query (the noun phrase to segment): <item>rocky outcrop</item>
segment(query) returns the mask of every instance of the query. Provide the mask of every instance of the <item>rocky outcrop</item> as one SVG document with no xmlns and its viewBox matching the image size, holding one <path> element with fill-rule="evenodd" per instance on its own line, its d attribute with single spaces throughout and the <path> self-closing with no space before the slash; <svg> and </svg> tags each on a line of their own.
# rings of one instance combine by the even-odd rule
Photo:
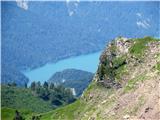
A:
<svg viewBox="0 0 160 120">
<path fill-rule="evenodd" d="M 146 58 L 148 53 L 147 54 L 147 50 L 150 50 L 151 53 L 157 51 L 157 50 L 159 47 L 159 41 L 150 37 L 146 37 L 141 39 L 130 39 L 122 37 L 118 37 L 106 46 L 106 49 L 105 49 L 100 57 L 100 61 L 99 66 L 97 72 L 97 79 L 95 79 L 97 83 L 104 86 L 108 88 L 121 88 L 123 84 L 124 84 L 128 81 L 125 80 L 127 79 L 125 74 L 128 72 L 129 68 L 133 68 L 134 66 L 138 66 L 142 64 Z"/>
<path fill-rule="evenodd" d="M 98 75 L 98 77 L 97 82 L 103 85 L 108 88 L 112 87 L 116 88 L 120 88 L 121 86 L 122 85 L 114 80 L 116 80 L 115 75 L 116 77 L 116 70 L 121 67 L 125 65 L 127 61 L 124 56 L 128 54 L 129 49 L 133 43 L 133 41 L 132 41 L 127 38 L 121 37 L 119 37 L 117 38 L 109 44 L 103 52 L 101 56 L 100 57 L 100 62 L 97 73 Z M 115 63 L 115 62 L 119 62 L 120 63 Z M 119 58 L 121 59 L 118 59 Z"/>
</svg>

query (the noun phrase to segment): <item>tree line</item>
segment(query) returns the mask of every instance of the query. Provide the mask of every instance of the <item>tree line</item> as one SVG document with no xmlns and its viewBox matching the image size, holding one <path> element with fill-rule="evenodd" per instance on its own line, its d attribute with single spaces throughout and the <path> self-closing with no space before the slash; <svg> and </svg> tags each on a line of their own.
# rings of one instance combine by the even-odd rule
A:
<svg viewBox="0 0 160 120">
<path fill-rule="evenodd" d="M 36 95 L 40 98 L 46 101 L 50 101 L 54 108 L 55 107 L 56 107 L 67 104 L 74 102 L 76 99 L 72 92 L 70 88 L 65 88 L 64 86 L 60 85 L 55 85 L 54 83 L 50 83 L 50 85 L 48 82 L 44 82 L 42 85 L 40 82 L 32 82 L 29 88 L 33 91 L 32 92 L 36 93 L 34 94 Z"/>
<path fill-rule="evenodd" d="M 27 86 L 27 83 L 25 86 L 26 89 L 31 90 L 32 94 L 44 100 L 45 101 L 49 101 L 53 107 L 54 108 L 58 107 L 59 106 L 68 104 L 73 102 L 77 99 L 76 98 L 73 94 L 71 89 L 69 88 L 67 88 L 62 85 L 56 85 L 53 83 L 49 83 L 45 81 L 42 85 L 41 82 L 37 82 L 33 81 L 30 86 Z M 17 87 L 16 83 L 12 82 L 14 83 L 8 83 L 7 85 L 11 87 Z"/>
</svg>

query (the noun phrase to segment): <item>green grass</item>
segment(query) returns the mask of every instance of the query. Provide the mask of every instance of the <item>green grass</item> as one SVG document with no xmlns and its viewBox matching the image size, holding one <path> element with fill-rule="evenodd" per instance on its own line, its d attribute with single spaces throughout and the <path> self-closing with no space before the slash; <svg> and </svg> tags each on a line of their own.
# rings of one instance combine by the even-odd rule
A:
<svg viewBox="0 0 160 120">
<path fill-rule="evenodd" d="M 6 86 L 2 86 L 1 95 L 2 99 L 1 103 L 3 108 L 4 107 L 11 108 L 19 110 L 20 109 L 26 109 L 30 111 L 38 113 L 42 112 L 46 112 L 52 110 L 52 108 L 49 102 L 47 102 L 37 97 L 33 94 L 31 90 L 23 88 L 11 87 Z"/>
<path fill-rule="evenodd" d="M 132 54 L 137 57 L 142 57 L 145 51 L 145 48 L 146 50 L 148 46 L 146 45 L 150 42 L 153 42 L 158 40 L 151 37 L 146 37 L 144 38 L 134 39 L 135 43 L 129 50 L 131 54 Z"/>
<path fill-rule="evenodd" d="M 83 94 L 85 96 L 87 96 L 90 92 L 90 91 L 94 90 L 98 87 L 96 82 L 94 81 L 92 81 L 86 89 Z"/>
<path fill-rule="evenodd" d="M 82 113 L 85 107 L 85 103 L 83 101 L 79 100 L 77 100 L 77 101 L 71 104 L 64 107 L 59 108 L 51 112 L 46 113 L 44 114 L 40 114 L 42 115 L 41 120 L 49 120 L 53 119 L 51 120 L 56 120 L 60 119 L 61 120 L 65 119 L 66 120 L 73 120 L 77 118 L 75 117 L 80 115 L 77 113 Z"/>
<path fill-rule="evenodd" d="M 122 82 L 122 78 L 124 74 L 128 74 L 127 66 L 125 65 L 124 65 L 120 67 L 116 70 L 115 79 L 116 77 L 116 82 Z"/>
<path fill-rule="evenodd" d="M 124 64 L 126 60 L 126 56 L 124 54 L 123 56 L 117 57 L 113 59 L 112 64 L 113 62 L 113 67 L 118 67 Z"/>
<path fill-rule="evenodd" d="M 156 66 L 156 68 L 159 72 L 160 70 L 160 62 L 158 62 Z"/>
<path fill-rule="evenodd" d="M 124 93 L 126 93 L 134 89 L 136 85 L 137 82 L 143 81 L 148 77 L 143 74 L 141 75 L 140 75 L 136 77 L 133 79 L 129 80 L 127 84 L 124 88 Z"/>
<path fill-rule="evenodd" d="M 118 57 L 114 59 L 113 59 L 112 63 L 113 61 L 113 67 L 116 69 L 114 69 L 116 81 L 119 82 L 121 81 L 121 76 L 122 78 L 124 74 L 127 74 L 127 67 L 125 61 L 126 63 L 127 56 L 125 55 Z"/>
<path fill-rule="evenodd" d="M 15 109 L 3 107 L 2 109 L 1 107 L 1 114 L 2 116 L 1 115 L 2 120 L 13 120 L 13 119 L 15 116 Z M 32 115 L 32 112 L 27 110 L 21 110 L 23 109 L 19 110 L 20 114 L 25 118 L 26 118 Z"/>
<path fill-rule="evenodd" d="M 10 108 L 3 108 L 1 109 L 1 113 L 2 117 L 1 115 L 2 119 L 3 120 L 13 120 L 13 119 L 15 115 L 15 110 Z"/>
</svg>

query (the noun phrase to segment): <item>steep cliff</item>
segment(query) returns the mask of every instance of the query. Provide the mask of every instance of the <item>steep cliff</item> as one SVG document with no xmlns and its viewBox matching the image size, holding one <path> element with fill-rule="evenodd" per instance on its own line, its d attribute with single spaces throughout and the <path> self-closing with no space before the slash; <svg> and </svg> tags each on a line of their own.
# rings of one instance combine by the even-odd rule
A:
<svg viewBox="0 0 160 120">
<path fill-rule="evenodd" d="M 96 73 L 92 82 L 83 94 L 81 98 L 74 103 L 42 115 L 41 119 L 43 120 L 58 119 L 63 120 L 61 119 L 70 120 L 74 119 L 79 120 L 100 120 L 131 119 L 151 119 L 158 120 L 160 116 L 159 105 L 160 105 L 159 96 L 160 66 L 160 40 L 149 37 L 142 38 L 130 39 L 119 37 L 112 41 L 106 48 L 100 57 L 100 61 L 98 69 Z"/>
</svg>

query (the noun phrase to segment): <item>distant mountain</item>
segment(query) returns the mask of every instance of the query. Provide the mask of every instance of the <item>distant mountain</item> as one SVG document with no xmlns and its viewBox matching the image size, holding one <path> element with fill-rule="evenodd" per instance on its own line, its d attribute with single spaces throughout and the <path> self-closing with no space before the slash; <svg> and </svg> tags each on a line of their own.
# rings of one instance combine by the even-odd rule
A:
<svg viewBox="0 0 160 120">
<path fill-rule="evenodd" d="M 48 81 L 48 82 L 57 84 L 61 84 L 65 86 L 66 87 L 73 88 L 73 92 L 75 92 L 76 96 L 80 96 L 84 90 L 86 88 L 93 78 L 93 73 L 92 73 L 85 71 L 74 69 L 66 69 L 60 72 L 55 73 Z"/>
<path fill-rule="evenodd" d="M 26 86 L 29 81 L 30 80 L 19 71 L 15 68 L 9 67 L 11 66 L 7 66 L 3 64 L 2 65 L 2 71 L 1 75 L 2 73 L 1 79 L 1 83 L 4 84 L 10 84 L 8 83 L 13 84 L 14 83 L 18 86 L 22 86 L 22 87 Z"/>
<path fill-rule="evenodd" d="M 47 63 L 54 62 L 73 56 L 77 56 L 83 54 L 91 53 L 102 50 L 104 47 L 105 43 L 117 36 L 121 36 L 122 35 L 130 38 L 133 37 L 142 37 L 147 35 L 154 36 L 158 36 L 159 22 L 159 6 L 158 2 L 150 2 L 148 5 L 148 2 L 132 2 L 132 4 L 129 2 L 77 2 L 79 1 L 73 2 L 69 1 L 65 2 L 24 2 L 5 1 L 1 2 L 2 32 L 2 64 L 8 66 L 9 68 L 5 69 L 2 68 L 2 80 L 8 79 L 4 81 L 10 81 L 8 78 L 3 78 L 7 74 L 11 74 L 13 80 L 17 81 L 17 77 L 21 85 L 23 80 L 18 78 L 25 78 L 19 71 L 35 68 L 41 66 Z M 16 73 L 10 72 L 10 67 L 11 68 L 17 71 Z"/>
<path fill-rule="evenodd" d="M 66 58 L 83 54 L 85 54 L 101 50 L 104 48 L 104 44 L 115 37 L 122 35 L 128 37 L 142 37 L 146 35 L 154 36 L 158 36 L 158 25 L 159 7 L 157 2 L 150 2 L 148 5 L 148 2 L 132 2 L 132 4 L 129 2 L 80 2 L 77 1 L 73 2 L 69 1 L 65 2 L 35 2 L 37 1 L 27 3 L 23 2 L 20 3 L 3 1 L 2 6 L 2 61 L 6 62 L 1 64 L 6 64 L 18 68 L 20 71 L 24 68 L 33 68 L 38 67 L 49 62 L 54 62 Z"/>
</svg>

